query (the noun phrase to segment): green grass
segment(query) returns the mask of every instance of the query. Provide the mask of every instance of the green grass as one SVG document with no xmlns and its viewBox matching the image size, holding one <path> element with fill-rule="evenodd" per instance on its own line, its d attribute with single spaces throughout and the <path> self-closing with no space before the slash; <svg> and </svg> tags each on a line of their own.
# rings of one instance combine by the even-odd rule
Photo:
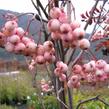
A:
<svg viewBox="0 0 109 109">
<path fill-rule="evenodd" d="M 11 76 L 1 76 L 0 79 L 0 101 L 5 103 L 8 99 L 8 101 L 17 100 L 21 100 L 25 99 L 28 95 L 31 95 L 34 91 L 35 93 L 35 90 L 32 85 L 32 79 L 31 75 L 24 71 L 21 71 L 20 73 L 15 76 L 9 75 Z"/>
<path fill-rule="evenodd" d="M 8 106 L 4 104 L 5 105 L 0 105 L 0 109 L 17 109 L 17 108 L 10 106 Z"/>
</svg>

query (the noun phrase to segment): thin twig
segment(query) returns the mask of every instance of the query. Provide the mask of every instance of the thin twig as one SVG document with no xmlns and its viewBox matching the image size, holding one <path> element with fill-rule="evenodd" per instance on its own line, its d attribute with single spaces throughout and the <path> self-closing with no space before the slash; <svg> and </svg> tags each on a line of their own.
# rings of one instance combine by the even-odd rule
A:
<svg viewBox="0 0 109 109">
<path fill-rule="evenodd" d="M 30 15 L 28 14 L 35 16 L 36 19 L 40 21 L 42 20 L 40 18 L 38 14 L 31 12 L 27 12 L 29 13 L 22 13 L 16 16 L 16 18 L 17 18 L 21 17 L 25 15 Z M 42 19 L 43 22 L 47 23 L 48 21 L 44 19 Z"/>
<path fill-rule="evenodd" d="M 105 101 L 98 97 L 98 100 L 104 104 L 108 106 L 109 106 L 109 103 L 105 102 Z"/>
<path fill-rule="evenodd" d="M 56 89 L 55 84 L 51 75 L 49 69 L 46 64 L 45 65 L 47 72 L 48 76 L 49 76 L 52 83 L 54 87 L 55 93 L 56 96 Z"/>
<path fill-rule="evenodd" d="M 60 39 L 59 44 L 61 56 L 61 59 L 64 63 L 64 47 L 63 49 L 62 41 Z"/>
<path fill-rule="evenodd" d="M 72 92 L 69 87 L 67 87 L 68 93 L 69 106 L 69 109 L 74 109 L 74 108 L 73 105 L 74 107 L 73 102 L 73 90 L 72 88 Z M 68 83 L 68 76 L 66 72 L 66 80 Z"/>
<path fill-rule="evenodd" d="M 41 0 L 37 0 L 38 5 L 39 5 L 46 17 L 48 19 L 49 16 L 48 15 L 40 1 Z"/>
<path fill-rule="evenodd" d="M 79 59 L 83 53 L 85 51 L 81 50 L 77 57 L 75 59 L 72 63 L 72 66 L 74 66 Z"/>
<path fill-rule="evenodd" d="M 36 18 L 39 18 L 42 24 L 43 31 L 45 36 L 45 42 L 48 38 L 48 33 L 46 32 L 46 28 L 44 23 L 43 20 L 42 14 L 41 14 L 39 2 L 36 0 L 37 6 L 36 5 L 33 1 L 33 0 L 32 1 L 34 4 L 39 14 L 39 15 L 36 16 Z M 47 22 L 46 21 L 46 23 L 47 23 Z"/>
<path fill-rule="evenodd" d="M 68 53 L 69 48 L 66 48 L 64 51 L 64 55 L 66 55 L 67 51 Z"/>
<path fill-rule="evenodd" d="M 68 106 L 61 100 L 60 97 L 59 97 L 60 93 L 64 90 L 62 87 L 59 89 L 59 87 L 58 87 L 58 80 L 56 79 L 56 92 L 57 92 L 57 100 L 68 109 L 69 109 Z M 58 89 L 59 89 L 59 90 Z"/>
<path fill-rule="evenodd" d="M 69 58 L 68 62 L 67 63 L 68 66 L 72 60 L 73 57 L 76 50 L 75 47 L 72 52 L 70 57 Z"/>
</svg>

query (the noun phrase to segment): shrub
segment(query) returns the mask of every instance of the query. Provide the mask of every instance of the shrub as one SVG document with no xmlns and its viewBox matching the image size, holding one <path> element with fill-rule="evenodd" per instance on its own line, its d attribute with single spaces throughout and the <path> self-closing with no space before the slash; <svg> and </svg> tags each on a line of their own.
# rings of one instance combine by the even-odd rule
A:
<svg viewBox="0 0 109 109">
<path fill-rule="evenodd" d="M 49 97 L 47 94 L 46 96 L 42 96 L 42 103 L 39 97 L 36 95 L 33 94 L 31 97 L 29 97 L 29 99 L 28 99 L 28 105 L 29 105 L 29 107 L 33 107 L 34 109 L 42 109 L 42 105 L 45 107 L 45 109 L 59 109 L 59 105 L 58 103 L 56 97 L 52 96 L 51 94 Z M 43 103 L 43 104 L 42 104 Z"/>
<path fill-rule="evenodd" d="M 59 107 L 56 97 L 52 96 L 45 96 L 44 100 L 44 104 L 46 108 L 47 109 L 59 109 Z"/>
<path fill-rule="evenodd" d="M 17 75 L 13 77 L 14 76 L 6 76 L 0 77 L 0 99 L 1 103 L 9 103 L 13 101 L 14 101 L 16 102 L 25 100 L 27 95 L 32 95 L 30 94 L 34 92 L 34 90 L 32 86 L 31 76 L 27 74 L 24 72 L 20 72 L 20 74 L 17 74 Z"/>
<path fill-rule="evenodd" d="M 17 109 L 17 108 L 10 106 L 8 106 L 4 104 L 5 105 L 0 105 L 0 109 Z"/>
</svg>

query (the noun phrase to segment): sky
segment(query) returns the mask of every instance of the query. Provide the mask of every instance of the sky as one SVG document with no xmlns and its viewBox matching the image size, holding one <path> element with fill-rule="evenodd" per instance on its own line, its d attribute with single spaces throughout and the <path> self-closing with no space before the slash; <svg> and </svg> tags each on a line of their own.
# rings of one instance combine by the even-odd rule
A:
<svg viewBox="0 0 109 109">
<path fill-rule="evenodd" d="M 11 11 L 22 12 L 36 12 L 36 11 L 31 2 L 31 0 L 0 0 L 0 9 L 13 10 Z M 76 10 L 78 13 L 83 12 L 88 9 L 89 9 L 90 6 L 91 8 L 94 2 L 93 0 L 72 0 L 72 2 L 75 6 Z M 48 3 L 46 2 L 49 0 L 40 0 L 44 5 Z"/>
<path fill-rule="evenodd" d="M 37 13 L 37 12 L 31 2 L 31 0 L 0 0 L 0 9 L 4 9 L 13 11 L 17 12 L 21 12 L 19 13 L 24 12 L 32 12 Z M 87 10 L 91 9 L 91 8 L 95 2 L 94 0 L 71 0 L 75 8 L 77 19 L 81 20 L 80 19 L 80 14 L 85 12 Z M 46 5 L 48 1 L 49 0 L 40 0 L 43 4 L 43 5 L 47 6 Z"/>
</svg>

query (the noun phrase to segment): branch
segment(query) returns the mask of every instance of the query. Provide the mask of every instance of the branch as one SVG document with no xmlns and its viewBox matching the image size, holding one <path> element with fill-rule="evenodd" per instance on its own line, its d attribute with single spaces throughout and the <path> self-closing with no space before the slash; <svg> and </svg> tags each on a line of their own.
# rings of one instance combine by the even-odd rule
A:
<svg viewBox="0 0 109 109">
<path fill-rule="evenodd" d="M 16 16 L 18 18 L 23 16 L 26 15 L 30 14 L 31 15 L 35 16 L 36 19 L 40 21 L 42 20 L 43 22 L 48 23 L 48 21 L 44 19 L 41 19 L 38 14 L 30 12 L 26 13 L 22 13 Z"/>
<path fill-rule="evenodd" d="M 37 6 L 36 5 L 33 0 L 31 0 L 33 4 L 37 11 L 38 11 L 39 15 L 35 16 L 35 18 L 40 19 L 40 20 L 42 24 L 43 31 L 45 36 L 45 42 L 48 38 L 48 33 L 46 32 L 46 28 L 44 24 L 42 15 L 40 9 L 41 6 L 39 4 L 40 0 L 39 2 L 36 0 Z M 46 23 L 47 23 L 47 22 L 46 21 Z"/>
<path fill-rule="evenodd" d="M 48 19 L 49 16 L 48 15 L 40 1 L 41 0 L 37 0 L 38 5 L 39 5 L 46 17 Z M 34 0 L 32 0 L 32 1 L 33 1 Z"/>
<path fill-rule="evenodd" d="M 58 80 L 56 79 L 56 92 L 57 92 L 57 99 L 65 108 L 69 109 L 67 105 L 60 99 L 60 95 L 64 89 L 62 87 L 59 89 L 59 87 L 58 87 Z M 58 89 L 59 89 L 59 90 Z"/>
<path fill-rule="evenodd" d="M 97 96 L 86 100 L 80 102 L 76 107 L 76 109 L 79 109 L 80 106 L 85 103 L 92 101 L 98 100 L 98 98 L 100 95 Z"/>
<path fill-rule="evenodd" d="M 95 4 L 92 9 L 90 16 L 84 28 L 84 30 L 86 30 L 88 26 L 90 21 L 93 17 L 94 12 L 99 1 L 100 0 L 97 0 L 95 3 Z"/>
<path fill-rule="evenodd" d="M 75 59 L 72 63 L 72 66 L 76 64 L 76 63 L 79 59 L 83 53 L 85 51 L 81 50 L 77 57 Z"/>
<path fill-rule="evenodd" d="M 64 55 L 66 55 L 67 51 L 68 53 L 69 48 L 66 48 L 64 51 Z"/>
<path fill-rule="evenodd" d="M 36 10 L 38 10 L 38 8 L 34 2 L 35 1 L 31 0 L 32 3 Z"/>
<path fill-rule="evenodd" d="M 90 98 L 88 99 L 80 102 L 76 107 L 76 109 L 80 109 L 79 108 L 81 105 L 91 101 L 99 101 L 108 106 L 109 106 L 109 103 L 106 102 L 100 98 L 99 99 L 100 95 L 97 96 L 92 98 Z"/>
<path fill-rule="evenodd" d="M 97 5 L 99 1 L 100 0 L 97 0 L 95 3 L 95 4 L 92 9 L 91 14 L 84 28 L 84 30 L 86 30 L 89 24 L 89 23 L 93 16 L 94 12 L 94 10 L 95 10 Z M 72 66 L 76 63 L 83 53 L 85 51 L 81 50 L 77 57 L 75 59 L 72 64 Z M 87 39 L 90 39 L 90 35 L 89 38 Z"/>
<path fill-rule="evenodd" d="M 64 49 L 62 43 L 62 41 L 60 39 L 59 43 L 61 55 L 61 59 L 64 63 Z"/>
<path fill-rule="evenodd" d="M 41 21 L 41 20 L 38 14 L 36 14 L 35 17 L 37 20 Z M 48 23 L 48 21 L 42 18 L 42 21 L 46 23 Z"/>
<path fill-rule="evenodd" d="M 93 35 L 97 25 L 99 24 L 99 19 L 100 21 L 102 11 L 104 7 L 107 0 L 104 0 L 101 8 L 101 12 L 100 12 L 96 23 L 93 29 L 91 34 L 88 39 L 90 40 L 92 36 Z"/>
<path fill-rule="evenodd" d="M 73 50 L 70 57 L 69 58 L 68 63 L 67 61 L 68 66 L 72 60 L 73 57 L 76 50 L 77 49 L 73 49 Z"/>
<path fill-rule="evenodd" d="M 99 101 L 108 106 L 109 106 L 109 103 L 105 102 L 105 101 L 98 97 L 98 101 Z"/>
<path fill-rule="evenodd" d="M 49 76 L 54 87 L 55 95 L 58 94 L 56 92 L 56 88 L 55 83 L 53 79 L 54 79 L 51 75 L 49 69 L 46 64 L 44 64 L 47 71 L 48 76 Z"/>
</svg>

